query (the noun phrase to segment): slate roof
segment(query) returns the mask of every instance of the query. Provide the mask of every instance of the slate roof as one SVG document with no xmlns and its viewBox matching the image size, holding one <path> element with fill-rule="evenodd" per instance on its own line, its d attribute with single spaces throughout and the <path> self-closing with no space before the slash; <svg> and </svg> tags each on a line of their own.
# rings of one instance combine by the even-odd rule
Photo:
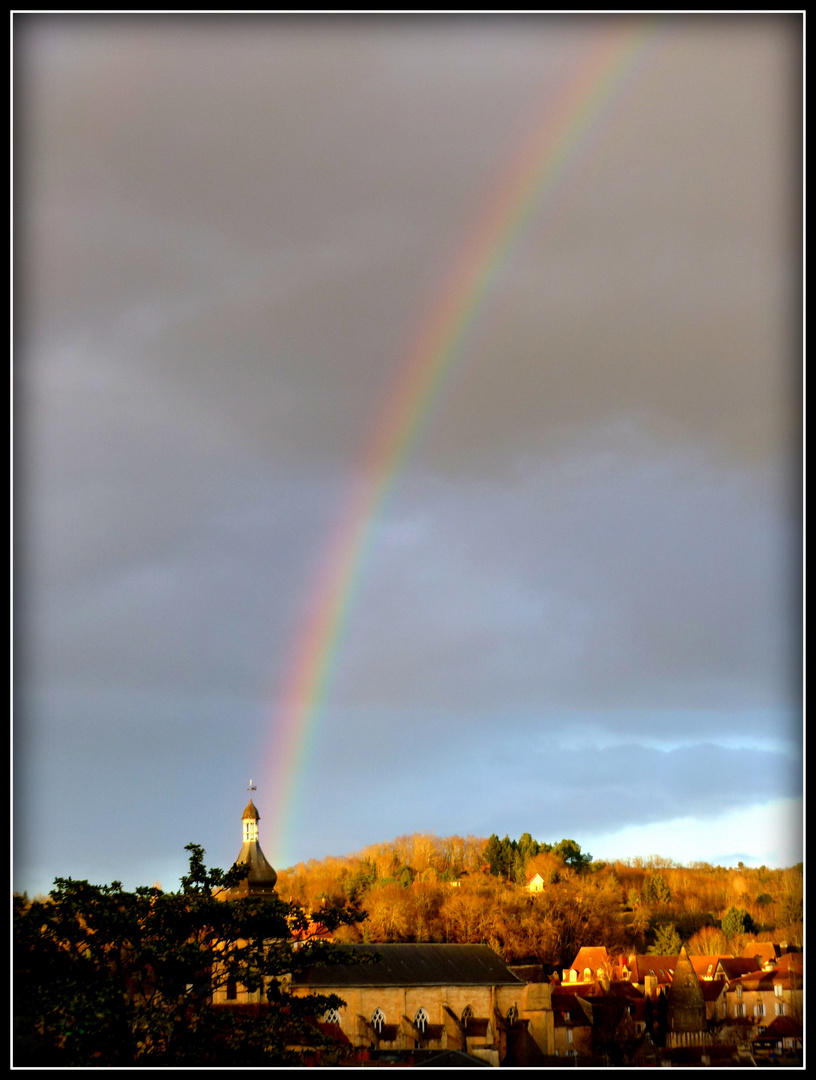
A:
<svg viewBox="0 0 816 1080">
<path fill-rule="evenodd" d="M 718 969 L 723 971 L 728 979 L 732 980 L 750 972 L 760 970 L 760 965 L 754 957 L 721 957 L 718 963 Z"/>
<path fill-rule="evenodd" d="M 668 1001 L 670 1024 L 672 1030 L 679 1031 L 699 1030 L 699 1022 L 704 1010 L 704 998 L 699 981 L 684 947 L 677 958 L 675 973 L 669 992 Z"/>
<path fill-rule="evenodd" d="M 316 966 L 294 978 L 295 984 L 316 987 L 447 986 L 472 986 L 524 985 L 487 945 L 449 944 L 424 944 L 351 945 L 352 952 L 369 956 L 380 954 L 379 962 L 360 964 L 330 964 Z"/>
<path fill-rule="evenodd" d="M 247 867 L 248 871 L 247 875 L 235 891 L 236 893 L 273 891 L 277 878 L 277 873 L 266 858 L 257 841 L 245 841 L 235 863 Z"/>
</svg>

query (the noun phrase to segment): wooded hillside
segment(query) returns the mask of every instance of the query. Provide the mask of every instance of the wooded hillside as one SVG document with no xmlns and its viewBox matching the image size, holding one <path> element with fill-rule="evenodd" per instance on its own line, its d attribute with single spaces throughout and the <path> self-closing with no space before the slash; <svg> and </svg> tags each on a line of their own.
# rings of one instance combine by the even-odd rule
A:
<svg viewBox="0 0 816 1080">
<path fill-rule="evenodd" d="M 342 929 L 342 939 L 370 942 L 424 942 L 488 943 L 510 963 L 538 962 L 554 970 L 569 965 L 581 945 L 605 945 L 609 950 L 672 952 L 683 942 L 692 953 L 738 953 L 752 938 L 802 945 L 803 878 L 801 865 L 786 869 L 711 866 L 703 863 L 684 866 L 655 856 L 616 863 L 594 862 L 573 839 L 544 844 L 525 832 L 518 840 L 451 836 L 442 838 L 423 832 L 371 846 L 354 855 L 316 860 L 279 872 L 278 891 L 284 899 L 297 901 L 314 912 L 327 905 L 350 904 L 367 916 L 359 925 Z M 541 892 L 533 894 L 525 884 L 537 872 L 545 882 Z"/>
</svg>

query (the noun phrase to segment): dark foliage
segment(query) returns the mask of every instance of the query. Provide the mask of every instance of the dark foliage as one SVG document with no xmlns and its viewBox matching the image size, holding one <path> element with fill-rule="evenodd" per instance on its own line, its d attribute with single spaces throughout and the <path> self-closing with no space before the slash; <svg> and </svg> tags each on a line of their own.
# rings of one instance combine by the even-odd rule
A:
<svg viewBox="0 0 816 1080">
<path fill-rule="evenodd" d="M 349 961 L 348 953 L 318 936 L 361 917 L 347 909 L 322 909 L 317 927 L 299 905 L 271 896 L 223 900 L 224 892 L 238 884 L 246 871 L 234 866 L 229 872 L 205 868 L 202 847 L 189 844 L 190 866 L 177 894 L 146 887 L 125 893 L 119 882 L 100 886 L 70 879 L 57 879 L 48 899 L 38 903 L 16 897 L 14 916 L 14 970 L 15 1064 L 66 1066 L 274 1065 L 299 1062 L 301 1049 L 330 1050 L 333 1043 L 316 1026 L 325 1010 L 344 1004 L 335 995 L 291 996 L 287 976 L 318 962 Z M 212 1005 L 211 992 L 230 981 L 263 993 L 264 1003 L 254 1009 Z"/>
</svg>

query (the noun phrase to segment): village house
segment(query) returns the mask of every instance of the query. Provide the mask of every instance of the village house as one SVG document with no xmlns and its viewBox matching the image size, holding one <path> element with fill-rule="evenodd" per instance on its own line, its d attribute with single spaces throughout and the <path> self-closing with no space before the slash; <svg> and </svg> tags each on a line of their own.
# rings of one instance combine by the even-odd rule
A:
<svg viewBox="0 0 816 1080">
<path fill-rule="evenodd" d="M 751 943 L 740 956 L 689 956 L 684 948 L 677 957 L 631 953 L 617 958 L 603 946 L 581 946 L 572 964 L 548 980 L 539 965 L 511 968 L 487 945 L 423 944 L 354 945 L 353 950 L 375 962 L 319 965 L 293 979 L 289 987 L 294 995 L 336 993 L 346 1004 L 324 1016 L 320 1026 L 355 1063 L 366 1057 L 413 1064 L 418 1055 L 445 1054 L 447 1063 L 538 1065 L 559 1058 L 595 1058 L 614 1047 L 633 1051 L 648 1036 L 664 1039 L 669 1053 L 684 1053 L 720 1042 L 750 1045 L 759 1053 L 802 1050 L 803 961 L 801 953 L 786 953 L 775 943 Z M 248 870 L 243 881 L 221 898 L 274 895 L 277 875 L 260 848 L 258 826 L 260 816 L 251 799 L 242 816 L 242 845 L 237 862 Z M 264 991 L 250 993 L 236 983 L 214 981 L 212 1003 L 240 1009 L 263 1008 Z M 536 892 L 535 876 L 526 887 Z"/>
<path fill-rule="evenodd" d="M 778 1019 L 786 1022 L 777 1025 L 783 1049 L 794 1047 L 797 1037 L 801 1042 L 803 1007 L 803 965 L 801 954 L 788 954 L 779 958 L 776 966 L 746 973 L 728 982 L 726 993 L 726 1013 L 729 1024 L 741 1030 L 746 1041 L 763 1040 L 769 1027 Z"/>
</svg>

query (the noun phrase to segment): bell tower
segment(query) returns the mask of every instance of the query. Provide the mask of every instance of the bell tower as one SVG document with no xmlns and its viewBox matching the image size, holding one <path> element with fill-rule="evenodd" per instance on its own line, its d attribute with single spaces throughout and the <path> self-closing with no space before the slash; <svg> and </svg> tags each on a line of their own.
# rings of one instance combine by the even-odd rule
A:
<svg viewBox="0 0 816 1080">
<path fill-rule="evenodd" d="M 260 815 L 251 798 L 242 815 L 242 847 L 236 860 L 237 864 L 247 866 L 247 875 L 237 888 L 231 891 L 231 896 L 260 895 L 274 895 L 277 876 L 276 872 L 262 852 L 259 841 L 259 827 Z M 250 779 L 249 791 L 257 790 Z"/>
</svg>

